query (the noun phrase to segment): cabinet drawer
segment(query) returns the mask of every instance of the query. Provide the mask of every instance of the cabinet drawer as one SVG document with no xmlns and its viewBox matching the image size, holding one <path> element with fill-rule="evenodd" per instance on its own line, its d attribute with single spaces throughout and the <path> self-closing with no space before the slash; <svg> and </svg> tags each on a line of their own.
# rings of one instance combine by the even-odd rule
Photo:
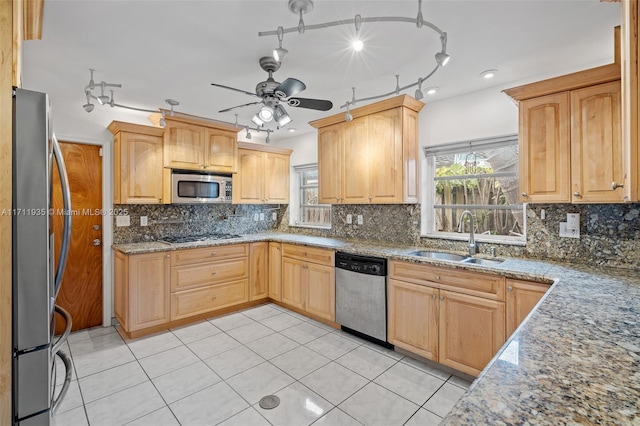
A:
<svg viewBox="0 0 640 426">
<path fill-rule="evenodd" d="M 178 292 L 171 295 L 171 320 L 176 320 L 207 312 L 212 310 L 226 307 L 248 301 L 248 280 L 244 279 L 195 289 Z"/>
<path fill-rule="evenodd" d="M 503 301 L 505 300 L 505 278 L 494 275 L 478 273 L 450 268 L 444 268 L 421 264 L 407 262 L 391 261 L 389 264 L 389 277 L 395 279 L 444 289 L 481 297 Z"/>
<path fill-rule="evenodd" d="M 240 258 L 217 262 L 210 262 L 199 264 L 176 266 L 171 268 L 171 291 L 173 292 L 201 286 L 224 282 L 227 281 L 248 278 L 249 268 L 249 262 L 247 258 Z"/>
<path fill-rule="evenodd" d="M 328 266 L 334 266 L 334 252 L 333 250 L 286 244 L 282 244 L 282 256 Z"/>
<path fill-rule="evenodd" d="M 177 265 L 190 264 L 213 260 L 225 259 L 230 258 L 248 256 L 248 244 L 237 244 L 231 245 L 217 246 L 193 249 L 179 250 L 172 252 L 171 259 L 171 265 L 173 266 Z"/>
</svg>

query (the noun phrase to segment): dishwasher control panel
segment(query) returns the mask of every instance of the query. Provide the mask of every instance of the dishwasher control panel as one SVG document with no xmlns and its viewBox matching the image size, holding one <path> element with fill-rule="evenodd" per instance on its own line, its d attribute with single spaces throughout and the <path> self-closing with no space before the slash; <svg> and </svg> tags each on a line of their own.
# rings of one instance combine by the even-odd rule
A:
<svg viewBox="0 0 640 426">
<path fill-rule="evenodd" d="M 383 258 L 370 257 L 340 252 L 337 252 L 335 256 L 335 267 L 342 269 L 364 274 L 379 276 L 387 276 L 387 260 Z"/>
</svg>

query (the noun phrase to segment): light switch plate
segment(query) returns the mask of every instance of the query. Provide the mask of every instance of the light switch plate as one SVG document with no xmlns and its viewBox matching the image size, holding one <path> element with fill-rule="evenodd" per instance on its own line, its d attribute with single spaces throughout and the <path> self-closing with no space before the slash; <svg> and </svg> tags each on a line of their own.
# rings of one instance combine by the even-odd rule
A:
<svg viewBox="0 0 640 426">
<path fill-rule="evenodd" d="M 346 218 L 346 222 L 347 224 L 351 224 L 353 223 L 352 216 L 351 214 L 347 214 Z"/>
<path fill-rule="evenodd" d="M 565 222 L 561 222 L 560 225 L 559 236 L 561 237 L 568 238 L 572 238 L 579 239 L 580 237 L 580 231 L 579 229 L 573 230 L 568 229 L 567 227 L 567 223 Z"/>
<path fill-rule="evenodd" d="M 357 218 L 357 224 L 359 225 L 363 225 L 363 215 L 358 215 Z"/>
<path fill-rule="evenodd" d="M 146 216 L 141 216 L 140 219 L 140 226 L 146 227 L 147 225 L 148 227 L 148 217 Z"/>
<path fill-rule="evenodd" d="M 126 215 L 119 215 L 117 216 L 116 217 L 116 226 L 121 227 L 130 226 L 130 216 Z"/>
</svg>

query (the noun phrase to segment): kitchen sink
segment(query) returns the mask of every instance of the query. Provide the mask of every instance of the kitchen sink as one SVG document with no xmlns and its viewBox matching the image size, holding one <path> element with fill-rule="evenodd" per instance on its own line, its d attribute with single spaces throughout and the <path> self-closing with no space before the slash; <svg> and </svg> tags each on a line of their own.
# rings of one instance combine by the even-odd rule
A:
<svg viewBox="0 0 640 426">
<path fill-rule="evenodd" d="M 495 266 L 500 264 L 504 262 L 504 260 L 496 259 L 492 259 L 472 258 L 467 258 L 461 261 L 463 263 L 467 263 L 479 265 L 484 266 Z"/>
<path fill-rule="evenodd" d="M 417 251 L 410 253 L 410 255 L 428 258 L 440 260 L 455 261 L 461 261 L 467 258 L 466 256 L 462 255 L 455 254 L 443 252 L 429 251 Z"/>
</svg>

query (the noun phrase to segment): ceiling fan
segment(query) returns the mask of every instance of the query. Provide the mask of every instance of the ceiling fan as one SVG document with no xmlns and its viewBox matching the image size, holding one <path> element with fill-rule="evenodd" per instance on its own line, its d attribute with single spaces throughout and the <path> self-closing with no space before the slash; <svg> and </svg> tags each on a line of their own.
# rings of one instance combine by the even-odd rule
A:
<svg viewBox="0 0 640 426">
<path fill-rule="evenodd" d="M 273 75 L 280 67 L 281 63 L 270 56 L 260 58 L 259 63 L 262 69 L 268 73 L 267 80 L 258 83 L 254 93 L 215 83 L 210 83 L 214 86 L 220 87 L 260 98 L 261 100 L 221 110 L 218 113 L 223 113 L 235 109 L 262 103 L 263 105 L 256 115 L 251 120 L 258 126 L 262 126 L 266 123 L 275 120 L 279 129 L 292 121 L 282 104 L 285 103 L 290 106 L 295 107 L 326 111 L 330 110 L 333 106 L 332 101 L 315 99 L 292 97 L 306 89 L 306 85 L 301 81 L 294 78 L 288 78 L 281 83 L 274 80 Z"/>
</svg>

